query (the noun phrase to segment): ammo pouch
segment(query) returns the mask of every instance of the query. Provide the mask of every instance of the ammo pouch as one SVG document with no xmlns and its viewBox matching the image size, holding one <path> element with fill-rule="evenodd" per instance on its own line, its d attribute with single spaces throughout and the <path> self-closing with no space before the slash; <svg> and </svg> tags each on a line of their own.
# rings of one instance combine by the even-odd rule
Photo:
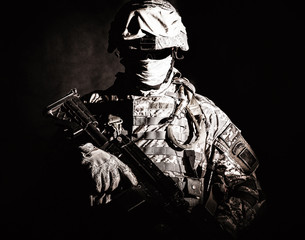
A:
<svg viewBox="0 0 305 240">
<path fill-rule="evenodd" d="M 190 204 L 190 207 L 193 207 L 203 202 L 204 186 L 204 178 L 196 178 L 186 177 L 186 185 L 184 189 L 185 195 L 184 199 Z"/>
</svg>

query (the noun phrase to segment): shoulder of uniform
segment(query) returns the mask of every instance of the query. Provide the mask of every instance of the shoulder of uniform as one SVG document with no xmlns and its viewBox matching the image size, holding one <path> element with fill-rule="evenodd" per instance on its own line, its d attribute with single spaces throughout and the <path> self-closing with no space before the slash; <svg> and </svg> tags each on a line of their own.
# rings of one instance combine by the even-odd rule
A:
<svg viewBox="0 0 305 240">
<path fill-rule="evenodd" d="M 231 121 L 225 112 L 221 109 L 211 100 L 209 98 L 199 94 L 196 94 L 195 96 L 200 106 L 205 118 L 206 122 L 209 126 L 209 130 L 213 131 L 213 135 L 215 136 L 221 133 L 231 122 Z"/>
<path fill-rule="evenodd" d="M 210 99 L 207 97 L 197 93 L 196 92 L 195 96 L 197 100 L 198 101 L 202 104 L 206 104 L 208 106 L 206 107 L 217 108 L 216 104 Z"/>
<path fill-rule="evenodd" d="M 236 162 L 240 166 L 244 173 L 249 174 L 253 173 L 257 168 L 259 164 L 254 152 L 251 147 L 243 137 L 240 130 L 234 125 L 226 114 L 212 101 L 207 97 L 203 96 L 197 93 L 195 96 L 199 104 L 204 115 L 207 129 L 207 140 L 209 144 L 213 144 L 219 149 L 227 154 L 228 157 Z"/>
<path fill-rule="evenodd" d="M 249 174 L 253 173 L 259 165 L 259 163 L 255 154 L 251 147 L 243 137 L 240 130 L 236 127 L 225 113 L 212 101 L 208 98 L 202 95 L 196 94 L 196 98 L 201 106 L 203 114 L 204 114 L 208 131 L 207 142 L 216 146 L 220 150 L 225 153 L 227 157 L 231 159 L 239 165 L 244 173 Z"/>
</svg>

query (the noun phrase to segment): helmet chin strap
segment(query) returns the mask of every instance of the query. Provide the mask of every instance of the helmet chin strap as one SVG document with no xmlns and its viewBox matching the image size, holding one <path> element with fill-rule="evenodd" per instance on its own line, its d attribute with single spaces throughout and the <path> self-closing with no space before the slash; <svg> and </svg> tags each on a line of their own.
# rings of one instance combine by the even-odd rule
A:
<svg viewBox="0 0 305 240">
<path fill-rule="evenodd" d="M 176 60 L 180 60 L 184 59 L 184 57 L 182 54 L 179 58 L 178 53 L 178 47 L 173 47 L 175 48 L 172 48 L 171 56 L 172 56 L 171 66 L 168 72 L 164 81 L 163 82 L 163 83 L 167 83 L 172 73 L 174 66 L 175 60 L 178 59 Z"/>
<path fill-rule="evenodd" d="M 178 47 L 174 47 L 172 50 L 173 54 L 172 52 L 172 57 L 178 60 L 180 60 L 184 59 L 184 57 L 182 54 L 179 58 L 178 53 Z"/>
<path fill-rule="evenodd" d="M 168 72 L 164 81 L 163 82 L 163 83 L 167 83 L 168 82 L 171 75 L 174 67 L 175 59 L 180 60 L 182 60 L 184 57 L 182 54 L 180 58 L 178 55 L 178 49 L 179 48 L 175 47 L 173 48 L 172 49 L 171 55 L 172 57 L 171 66 Z"/>
<path fill-rule="evenodd" d="M 163 83 L 167 83 L 168 82 L 171 75 L 174 67 L 175 59 L 176 55 L 174 50 L 173 49 L 171 54 L 172 56 L 171 65 L 169 71 L 167 73 L 165 80 L 164 79 Z"/>
</svg>

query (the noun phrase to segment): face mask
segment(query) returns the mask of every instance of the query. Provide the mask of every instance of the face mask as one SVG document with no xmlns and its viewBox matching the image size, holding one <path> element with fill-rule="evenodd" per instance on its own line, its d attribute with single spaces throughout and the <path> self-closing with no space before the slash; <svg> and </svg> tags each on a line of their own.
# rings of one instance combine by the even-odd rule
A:
<svg viewBox="0 0 305 240">
<path fill-rule="evenodd" d="M 135 77 L 138 82 L 145 85 L 153 88 L 161 85 L 167 77 L 167 75 L 171 67 L 172 62 L 172 58 L 170 54 L 169 56 L 163 59 L 159 60 L 152 59 L 138 60 L 132 60 L 122 61 L 123 65 L 125 66 L 126 72 L 126 73 L 131 74 Z"/>
</svg>

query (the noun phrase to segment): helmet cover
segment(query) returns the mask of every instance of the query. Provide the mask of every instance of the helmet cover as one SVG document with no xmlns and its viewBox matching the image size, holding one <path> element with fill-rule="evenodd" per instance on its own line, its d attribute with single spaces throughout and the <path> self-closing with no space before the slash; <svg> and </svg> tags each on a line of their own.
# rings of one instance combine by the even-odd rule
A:
<svg viewBox="0 0 305 240">
<path fill-rule="evenodd" d="M 124 46 L 135 49 L 146 50 L 159 50 L 167 48 L 177 47 L 186 52 L 189 48 L 187 40 L 187 35 L 185 27 L 182 22 L 181 17 L 177 11 L 168 1 L 162 0 L 133 0 L 124 5 L 118 13 L 111 25 L 111 28 L 109 32 L 108 52 L 112 52 L 117 48 Z"/>
</svg>

